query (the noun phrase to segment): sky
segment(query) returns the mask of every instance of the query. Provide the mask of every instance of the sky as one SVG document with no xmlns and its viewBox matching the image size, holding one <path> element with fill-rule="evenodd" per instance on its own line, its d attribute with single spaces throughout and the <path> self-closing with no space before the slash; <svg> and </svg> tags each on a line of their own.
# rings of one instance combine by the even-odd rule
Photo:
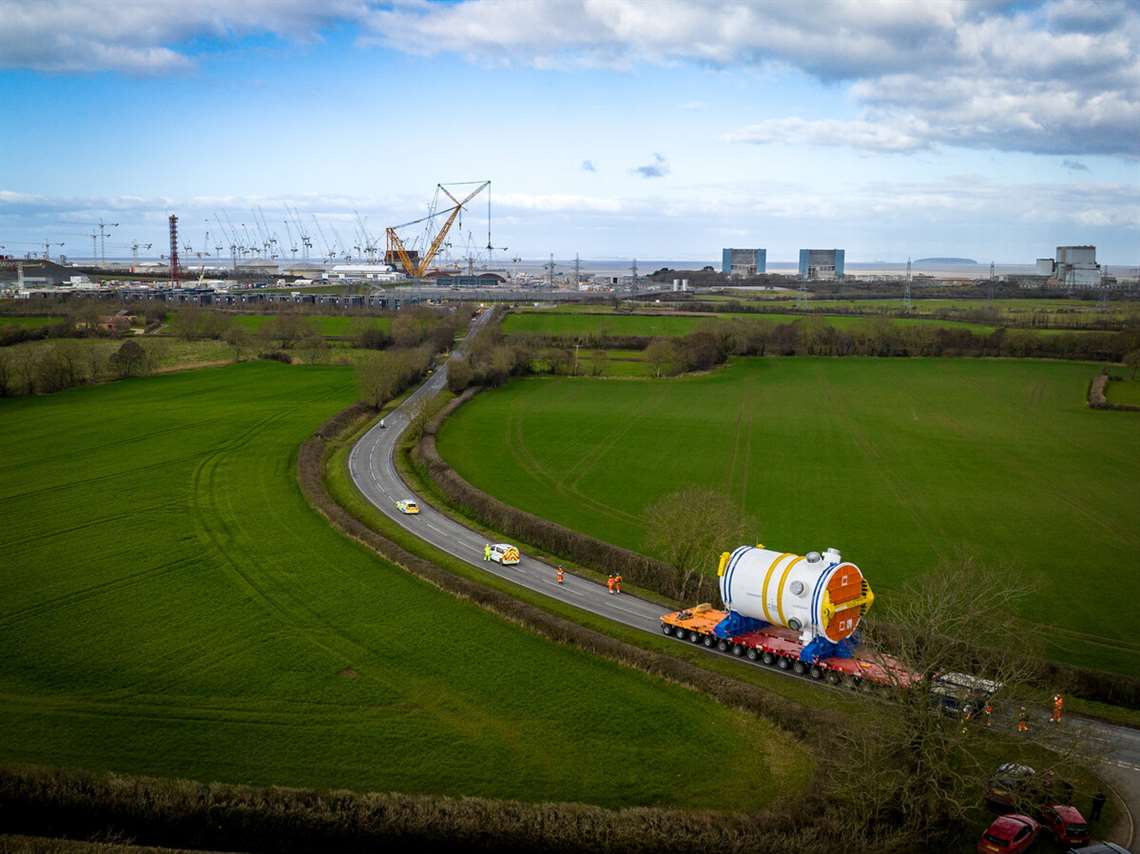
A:
<svg viewBox="0 0 1140 854">
<path fill-rule="evenodd" d="M 800 248 L 845 247 L 849 262 L 952 256 L 1018 264 L 1053 255 L 1057 244 L 1095 243 L 1102 264 L 1140 264 L 1140 0 L 815 0 L 805 3 L 716 0 L 240 0 L 0 0 L 0 253 L 49 252 L 89 258 L 100 218 L 107 224 L 106 256 L 126 256 L 133 241 L 155 256 L 167 248 L 167 215 L 178 213 L 182 245 L 212 253 L 261 218 L 287 258 L 300 243 L 298 217 L 320 255 L 330 247 L 354 253 L 362 231 L 382 242 L 385 227 L 426 215 L 437 184 L 489 179 L 494 259 L 566 257 L 717 260 L 722 246 L 766 247 L 770 261 L 795 260 Z M 487 192 L 473 200 L 449 241 L 458 256 L 487 246 Z"/>
</svg>

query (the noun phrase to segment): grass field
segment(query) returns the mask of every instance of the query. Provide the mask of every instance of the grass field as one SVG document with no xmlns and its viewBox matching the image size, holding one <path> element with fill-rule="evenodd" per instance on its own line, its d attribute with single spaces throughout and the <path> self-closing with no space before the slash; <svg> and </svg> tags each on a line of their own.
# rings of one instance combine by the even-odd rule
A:
<svg viewBox="0 0 1140 854">
<path fill-rule="evenodd" d="M 310 322 L 314 323 L 319 332 L 325 336 L 349 336 L 364 328 L 374 326 L 389 331 L 391 326 L 391 319 L 387 317 L 374 317 L 339 315 L 317 315 L 304 315 Z M 274 315 L 234 314 L 233 319 L 240 326 L 254 332 L 258 331 Z"/>
<path fill-rule="evenodd" d="M 1030 361 L 933 359 L 741 359 L 713 374 L 667 381 L 608 382 L 581 378 L 527 379 L 479 396 L 448 421 L 440 435 L 440 451 L 474 484 L 519 507 L 618 544 L 645 551 L 643 513 L 658 497 L 684 486 L 702 484 L 731 494 L 757 522 L 756 540 L 795 552 L 835 545 L 863 566 L 877 592 L 887 595 L 908 577 L 932 569 L 940 559 L 965 549 L 1041 585 L 1024 618 L 1057 628 L 1049 633 L 1056 658 L 1133 673 L 1139 648 L 1127 609 L 1104 609 L 1105 592 L 1122 602 L 1140 596 L 1140 578 L 1104 555 L 1126 555 L 1140 546 L 1140 421 L 1127 413 L 1095 412 L 1083 405 L 1092 365 Z"/>
<path fill-rule="evenodd" d="M 1140 380 L 1124 379 L 1126 380 L 1109 382 L 1106 388 L 1106 396 L 1109 401 L 1114 403 L 1140 405 Z"/>
<path fill-rule="evenodd" d="M 49 397 L 0 401 L 0 508 L 7 522 L 0 531 L 0 732 L 0 760 L 224 781 L 580 801 L 609 805 L 662 804 L 750 809 L 804 785 L 810 762 L 806 753 L 767 724 L 661 680 L 542 640 L 389 565 L 336 533 L 304 503 L 294 476 L 296 447 L 322 420 L 355 398 L 353 373 L 345 368 L 246 364 L 66 391 Z M 715 775 L 688 773 L 696 751 L 735 758 Z"/>
<path fill-rule="evenodd" d="M 671 314 L 605 314 L 594 312 L 581 313 L 529 311 L 512 313 L 505 318 L 502 324 L 503 331 L 508 334 L 532 334 L 567 337 L 604 336 L 683 336 L 699 330 L 702 326 L 718 319 L 739 319 L 749 322 L 773 324 L 790 323 L 807 320 L 803 315 L 758 313 L 703 315 Z M 988 325 L 952 320 L 941 320 L 933 318 L 891 318 L 890 322 L 897 326 L 931 326 L 972 330 L 979 334 L 989 334 L 996 328 Z M 851 330 L 865 327 L 873 321 L 865 317 L 834 315 L 822 317 L 823 322 L 843 330 Z"/>
<path fill-rule="evenodd" d="M 22 315 L 0 315 L 0 329 L 13 327 L 23 329 L 34 329 L 68 322 L 68 318 L 64 316 Z"/>
</svg>

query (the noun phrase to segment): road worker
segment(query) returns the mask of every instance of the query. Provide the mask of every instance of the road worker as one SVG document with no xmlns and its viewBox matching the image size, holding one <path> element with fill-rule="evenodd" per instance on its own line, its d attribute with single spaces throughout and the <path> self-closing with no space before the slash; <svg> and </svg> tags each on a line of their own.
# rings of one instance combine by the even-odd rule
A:
<svg viewBox="0 0 1140 854">
<path fill-rule="evenodd" d="M 963 735 L 967 732 L 968 724 L 972 720 L 973 714 L 971 706 L 967 704 L 962 707 L 962 718 L 961 731 Z"/>
<path fill-rule="evenodd" d="M 619 594 L 622 592 L 621 587 L 623 579 L 619 572 L 614 578 L 615 593 Z"/>
<path fill-rule="evenodd" d="M 556 569 L 556 580 L 557 584 L 562 585 L 564 584 L 564 578 L 565 576 L 563 568 L 560 564 Z"/>
<path fill-rule="evenodd" d="M 993 711 L 992 703 L 988 700 L 987 700 L 983 708 L 984 719 L 986 728 L 990 728 L 991 724 L 991 719 Z"/>
<path fill-rule="evenodd" d="M 1059 724 L 1061 720 L 1063 711 L 1063 697 L 1059 692 L 1053 696 L 1053 706 L 1050 721 L 1055 724 Z"/>
<path fill-rule="evenodd" d="M 610 572 L 607 582 L 608 591 L 611 595 L 615 593 L 615 583 L 616 583 L 614 574 Z"/>
<path fill-rule="evenodd" d="M 1028 715 L 1025 707 L 1021 706 L 1019 711 L 1017 727 L 1017 731 L 1020 733 L 1029 733 Z"/>
<path fill-rule="evenodd" d="M 483 552 L 483 557 L 484 561 L 490 561 L 491 557 L 491 548 L 490 544 L 485 544 Z"/>
</svg>

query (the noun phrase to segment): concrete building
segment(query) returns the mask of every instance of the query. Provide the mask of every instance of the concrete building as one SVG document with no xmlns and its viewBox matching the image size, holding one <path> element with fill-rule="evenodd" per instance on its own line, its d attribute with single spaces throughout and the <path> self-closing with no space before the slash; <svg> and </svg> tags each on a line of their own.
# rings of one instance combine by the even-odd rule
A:
<svg viewBox="0 0 1140 854">
<path fill-rule="evenodd" d="M 801 280 L 811 281 L 843 280 L 845 273 L 845 249 L 801 249 L 799 253 L 799 276 Z"/>
<path fill-rule="evenodd" d="M 1054 274 L 1055 264 L 1054 259 L 1050 258 L 1037 258 L 1035 264 L 1035 275 L 1050 277 Z"/>
<path fill-rule="evenodd" d="M 722 253 L 722 273 L 738 277 L 743 277 L 766 273 L 766 249 L 751 249 L 723 248 Z"/>
<path fill-rule="evenodd" d="M 395 273 L 391 266 L 374 264 L 354 265 L 346 264 L 344 265 L 335 265 L 322 276 L 329 281 L 396 281 L 404 278 L 403 274 Z"/>
<path fill-rule="evenodd" d="M 1071 287 L 1099 287 L 1102 282 L 1102 273 L 1095 256 L 1095 245 L 1076 245 L 1074 246 L 1058 246 L 1056 250 L 1055 277 L 1059 284 Z"/>
</svg>

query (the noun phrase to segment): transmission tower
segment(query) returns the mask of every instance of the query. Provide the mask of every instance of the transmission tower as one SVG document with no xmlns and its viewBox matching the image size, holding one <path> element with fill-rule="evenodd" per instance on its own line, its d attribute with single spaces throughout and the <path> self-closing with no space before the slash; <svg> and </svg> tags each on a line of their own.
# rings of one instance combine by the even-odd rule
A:
<svg viewBox="0 0 1140 854">
<path fill-rule="evenodd" d="M 903 309 L 909 312 L 913 308 L 911 287 L 912 281 L 912 265 L 911 258 L 908 256 L 906 271 L 903 300 Z"/>
<path fill-rule="evenodd" d="M 989 273 L 989 277 L 987 289 L 987 304 L 992 304 L 994 297 L 994 293 L 996 281 L 995 262 L 991 261 Z"/>
<path fill-rule="evenodd" d="M 580 265 L 580 254 L 576 252 L 575 261 L 575 280 L 574 285 L 577 290 L 581 284 Z"/>
<path fill-rule="evenodd" d="M 173 214 L 169 218 L 170 258 L 170 275 L 172 288 L 178 288 L 181 286 L 178 250 L 178 238 L 177 225 L 178 219 L 177 215 Z"/>
<path fill-rule="evenodd" d="M 634 258 L 631 265 L 632 281 L 631 285 L 633 291 L 638 291 L 638 267 L 636 258 Z"/>
</svg>

